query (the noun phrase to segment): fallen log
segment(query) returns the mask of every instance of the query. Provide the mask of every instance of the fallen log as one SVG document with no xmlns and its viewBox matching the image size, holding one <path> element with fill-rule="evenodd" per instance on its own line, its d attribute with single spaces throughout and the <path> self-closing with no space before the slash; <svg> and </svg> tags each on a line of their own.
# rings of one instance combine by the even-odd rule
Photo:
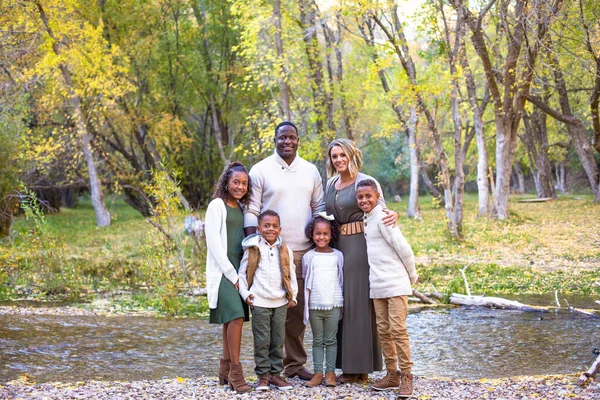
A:
<svg viewBox="0 0 600 400">
<path fill-rule="evenodd" d="M 531 199 L 522 199 L 517 201 L 520 203 L 530 203 L 541 202 L 545 202 L 553 200 L 553 198 L 533 198 Z"/>
<path fill-rule="evenodd" d="M 416 289 L 413 289 L 413 295 L 418 298 L 421 302 L 428 304 L 437 304 L 437 302 L 436 301 L 421 293 Z"/>
<path fill-rule="evenodd" d="M 518 302 L 497 297 L 479 296 L 470 296 L 453 293 L 450 298 L 450 303 L 457 305 L 478 306 L 490 308 L 509 309 L 531 312 L 549 312 L 548 308 L 528 305 Z"/>
<path fill-rule="evenodd" d="M 600 370 L 600 354 L 590 368 L 579 376 L 578 381 L 579 385 L 584 385 L 590 378 L 594 379 L 596 375 Z"/>
<path fill-rule="evenodd" d="M 564 300 L 567 304 L 567 305 L 569 312 L 581 314 L 591 318 L 599 318 L 594 312 L 582 310 L 569 305 L 568 301 L 565 298 Z"/>
</svg>

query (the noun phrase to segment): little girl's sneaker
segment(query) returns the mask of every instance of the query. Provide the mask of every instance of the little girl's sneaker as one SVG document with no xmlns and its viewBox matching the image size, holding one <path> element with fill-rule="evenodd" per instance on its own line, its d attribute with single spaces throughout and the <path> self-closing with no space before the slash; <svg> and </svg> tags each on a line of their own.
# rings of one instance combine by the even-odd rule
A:
<svg viewBox="0 0 600 400">
<path fill-rule="evenodd" d="M 259 380 L 257 385 L 254 390 L 260 391 L 264 391 L 269 390 L 270 378 L 269 374 L 264 374 L 266 375 L 259 376 Z"/>
<path fill-rule="evenodd" d="M 280 390 L 288 390 L 292 389 L 292 385 L 289 384 L 286 379 L 282 377 L 279 375 L 273 375 L 270 380 L 270 386 Z"/>
</svg>

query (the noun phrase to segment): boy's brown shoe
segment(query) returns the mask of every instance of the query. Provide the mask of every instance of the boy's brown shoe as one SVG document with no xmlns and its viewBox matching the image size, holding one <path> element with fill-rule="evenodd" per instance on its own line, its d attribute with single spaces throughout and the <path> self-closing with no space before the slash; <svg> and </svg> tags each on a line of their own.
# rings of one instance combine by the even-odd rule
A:
<svg viewBox="0 0 600 400">
<path fill-rule="evenodd" d="M 279 375 L 272 375 L 270 381 L 270 386 L 280 390 L 288 390 L 292 389 L 292 385 L 289 384 L 286 379 Z"/>
<path fill-rule="evenodd" d="M 372 388 L 376 390 L 380 390 L 397 389 L 400 385 L 400 378 L 396 370 L 389 370 L 388 368 L 386 376 L 373 384 Z"/>
<path fill-rule="evenodd" d="M 401 379 L 400 389 L 398 394 L 400 395 L 398 396 L 412 396 L 413 394 L 413 375 L 410 373 L 404 373 L 406 374 L 402 374 Z"/>
<path fill-rule="evenodd" d="M 255 390 L 260 391 L 264 391 L 269 390 L 270 379 L 270 375 L 268 374 L 264 374 L 266 375 L 259 376 L 259 380 L 256 387 L 255 386 Z"/>
</svg>

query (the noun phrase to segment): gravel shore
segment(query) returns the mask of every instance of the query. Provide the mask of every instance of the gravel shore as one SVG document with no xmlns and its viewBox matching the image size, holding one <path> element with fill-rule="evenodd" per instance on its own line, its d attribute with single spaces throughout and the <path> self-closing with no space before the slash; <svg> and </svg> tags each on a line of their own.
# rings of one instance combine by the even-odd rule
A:
<svg viewBox="0 0 600 400">
<path fill-rule="evenodd" d="M 294 386 L 292 390 L 285 392 L 273 390 L 262 392 L 253 391 L 243 395 L 239 395 L 219 385 L 216 378 L 204 377 L 197 379 L 185 379 L 181 378 L 154 381 L 112 382 L 93 381 L 66 383 L 48 383 L 38 384 L 30 382 L 26 376 L 18 380 L 12 381 L 0 386 L 0 399 L 188 399 L 360 399 L 397 399 L 395 391 L 376 392 L 370 389 L 369 385 L 347 384 L 332 388 L 321 387 L 309 388 L 303 386 L 303 382 L 294 378 L 289 380 Z M 600 399 L 600 384 L 593 382 L 585 388 L 575 386 L 576 375 L 563 376 L 521 377 L 501 379 L 472 381 L 468 380 L 453 380 L 433 378 L 415 378 L 415 399 L 501 399 L 505 400 L 520 399 L 563 399 L 567 398 L 585 400 Z M 382 374 L 373 374 L 370 379 L 376 379 Z"/>
</svg>

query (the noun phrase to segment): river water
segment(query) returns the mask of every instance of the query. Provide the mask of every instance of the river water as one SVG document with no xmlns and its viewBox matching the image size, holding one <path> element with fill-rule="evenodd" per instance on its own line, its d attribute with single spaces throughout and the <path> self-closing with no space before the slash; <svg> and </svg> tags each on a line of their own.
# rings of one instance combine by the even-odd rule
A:
<svg viewBox="0 0 600 400">
<path fill-rule="evenodd" d="M 121 316 L 106 317 L 94 316 L 16 315 L 1 315 L 0 320 L 0 383 L 15 379 L 27 372 L 35 381 L 130 380 L 155 379 L 180 377 L 192 378 L 204 375 L 216 376 L 220 354 L 221 328 L 199 319 L 160 318 Z M 559 313 L 530 313 L 472 308 L 457 307 L 444 309 L 425 309 L 412 311 L 407 319 L 415 374 L 421 376 L 437 376 L 455 378 L 490 378 L 524 375 L 575 373 L 587 369 L 595 357 L 592 353 L 593 348 L 600 347 L 600 319 L 588 319 L 564 311 Z M 246 374 L 253 374 L 251 325 L 247 322 L 244 326 L 242 350 L 242 361 Z M 308 328 L 305 340 L 309 354 L 308 367 L 312 366 L 310 351 L 311 334 Z"/>
</svg>

